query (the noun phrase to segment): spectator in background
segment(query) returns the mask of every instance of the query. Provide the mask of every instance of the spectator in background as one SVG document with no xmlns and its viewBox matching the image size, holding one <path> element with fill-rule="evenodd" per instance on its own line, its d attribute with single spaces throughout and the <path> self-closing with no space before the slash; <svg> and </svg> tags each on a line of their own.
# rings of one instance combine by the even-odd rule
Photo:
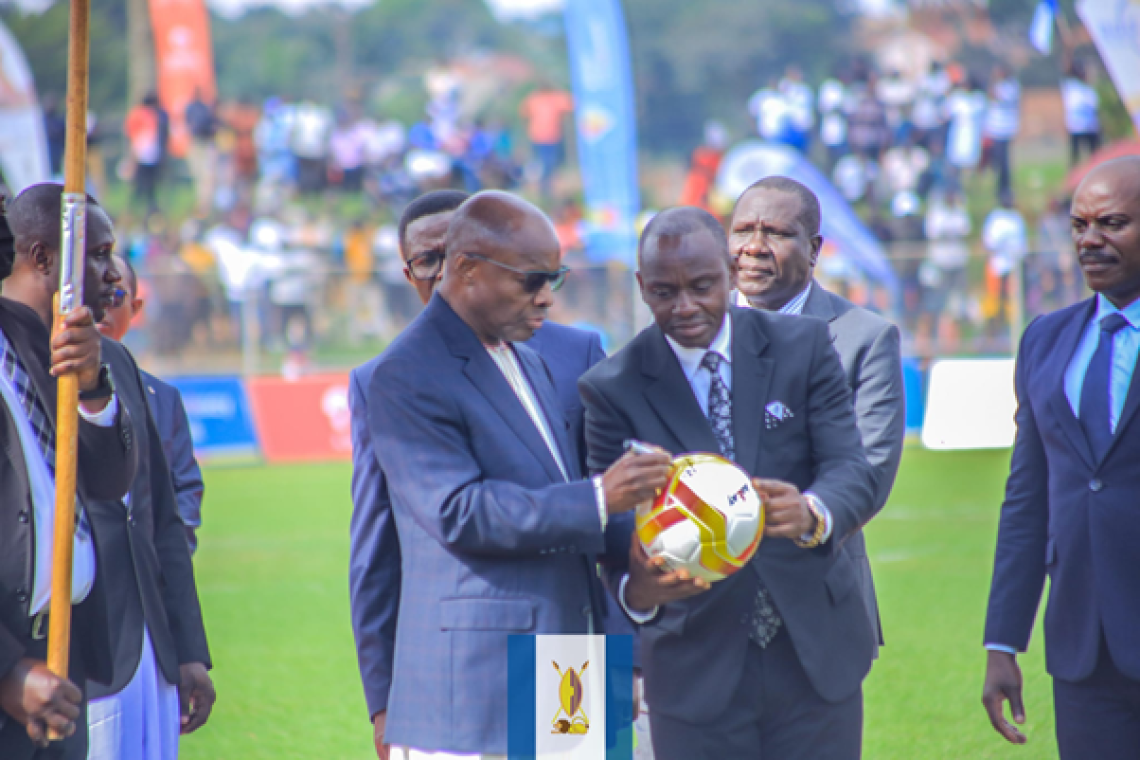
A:
<svg viewBox="0 0 1140 760">
<path fill-rule="evenodd" d="M 124 131 L 128 141 L 129 158 L 133 164 L 134 200 L 144 203 L 148 215 L 158 211 L 157 195 L 161 165 L 165 151 L 162 118 L 157 97 L 154 93 L 150 93 L 129 112 L 124 123 Z"/>
<path fill-rule="evenodd" d="M 924 218 L 924 230 L 927 241 L 927 255 L 918 273 L 922 294 L 916 338 L 921 345 L 933 342 L 937 330 L 937 349 L 943 352 L 952 352 L 956 350 L 959 337 L 958 326 L 968 315 L 968 266 L 970 251 L 968 240 L 972 226 L 969 214 L 962 196 L 955 188 L 933 193 Z"/>
<path fill-rule="evenodd" d="M 1017 80 L 1006 66 L 1000 64 L 994 69 L 990 84 L 984 122 L 983 133 L 985 140 L 988 144 L 988 163 L 994 170 L 997 176 L 997 193 L 999 197 L 1012 194 L 1010 147 L 1019 130 L 1020 118 L 1020 86 Z"/>
<path fill-rule="evenodd" d="M 917 142 L 929 151 L 936 140 L 944 143 L 946 122 L 944 110 L 944 103 L 952 87 L 950 76 L 943 63 L 935 61 L 928 72 L 919 82 L 913 107 L 911 113 L 911 122 L 917 134 Z"/>
<path fill-rule="evenodd" d="M 539 167 L 540 191 L 547 201 L 553 200 L 553 175 L 564 159 L 563 119 L 574 111 L 574 101 L 569 92 L 554 87 L 548 83 L 544 83 L 523 101 L 520 107 L 520 115 L 527 124 L 527 135 Z"/>
<path fill-rule="evenodd" d="M 884 148 L 889 144 L 890 136 L 885 106 L 879 99 L 877 93 L 877 78 L 872 71 L 867 76 L 865 82 L 857 83 L 848 116 L 848 139 L 852 152 L 873 161 L 878 161 Z"/>
<path fill-rule="evenodd" d="M 329 151 L 331 169 L 335 176 L 339 176 L 339 183 L 342 190 L 347 193 L 358 193 L 362 190 L 365 162 L 369 139 L 367 128 L 347 110 L 342 110 L 337 117 L 337 123 L 330 136 Z"/>
<path fill-rule="evenodd" d="M 1070 162 L 1072 167 L 1078 165 L 1084 147 L 1090 156 L 1100 147 L 1101 133 L 1099 117 L 1099 96 L 1092 83 L 1092 73 L 1082 60 L 1073 60 L 1068 75 L 1061 81 L 1061 92 L 1064 109 L 1066 127 L 1070 137 Z"/>
<path fill-rule="evenodd" d="M 215 175 L 217 158 L 215 142 L 218 122 L 213 105 L 206 102 L 199 87 L 185 110 L 184 116 L 191 138 L 188 157 L 188 166 L 195 186 L 196 198 L 196 211 L 199 216 L 207 216 L 213 205 Z"/>
<path fill-rule="evenodd" d="M 774 141 L 784 141 L 788 126 L 789 116 L 789 106 L 786 97 L 780 92 L 777 81 L 773 78 L 769 80 L 766 86 L 756 91 L 748 101 L 748 111 L 756 122 L 758 135 L 765 140 Z"/>
<path fill-rule="evenodd" d="M 234 178 L 238 196 L 243 200 L 258 178 L 258 149 L 255 139 L 255 134 L 262 117 L 258 107 L 248 98 L 243 96 L 226 108 L 223 115 L 226 125 L 231 132 L 233 140 L 232 153 Z"/>
<path fill-rule="evenodd" d="M 709 210 L 709 198 L 727 143 L 727 134 L 723 125 L 718 122 L 711 121 L 705 124 L 704 135 L 704 142 L 693 151 L 688 174 L 686 178 L 679 204 L 686 206 L 694 206 Z"/>
<path fill-rule="evenodd" d="M 848 152 L 847 135 L 847 119 L 846 114 L 848 91 L 842 71 L 837 67 L 836 73 L 821 84 L 818 96 L 818 108 L 820 115 L 820 141 L 826 148 L 828 153 L 829 169 L 834 170 L 836 164 Z"/>
<path fill-rule="evenodd" d="M 805 155 L 809 152 L 811 135 L 815 120 L 814 107 L 814 94 L 810 86 L 804 82 L 802 70 L 794 64 L 788 66 L 784 78 L 778 83 L 778 89 L 785 102 L 787 117 L 787 123 L 785 128 L 784 141 Z"/>
<path fill-rule="evenodd" d="M 56 97 L 52 95 L 45 95 L 42 102 L 44 130 L 48 149 L 51 177 L 63 176 L 63 161 L 66 139 L 66 124 L 64 116 L 60 112 Z"/>
<path fill-rule="evenodd" d="M 897 141 L 910 116 L 916 95 L 916 86 L 897 70 L 893 70 L 877 83 L 876 92 L 878 99 L 886 109 L 886 119 L 893 139 Z"/>
<path fill-rule="evenodd" d="M 900 143 L 886 151 L 882 164 L 882 178 L 892 199 L 901 193 L 917 193 L 920 184 L 920 180 L 929 167 L 930 160 L 928 152 L 917 144 L 912 130 L 905 129 Z"/>
<path fill-rule="evenodd" d="M 327 158 L 331 120 L 327 108 L 308 102 L 296 106 L 292 118 L 289 141 L 290 149 L 296 161 L 298 190 L 303 194 L 316 194 L 323 190 L 326 184 Z"/>
<path fill-rule="evenodd" d="M 946 147 L 946 156 L 951 166 L 960 174 L 977 168 L 980 162 L 982 153 L 982 130 L 987 102 L 985 93 L 974 78 L 964 74 L 949 95 L 945 104 L 945 113 L 949 122 L 949 128 Z"/>
<path fill-rule="evenodd" d="M 999 198 L 999 204 L 986 218 L 982 232 L 982 242 L 989 255 L 986 272 L 986 292 L 987 334 L 989 338 L 996 339 L 1001 328 L 1008 325 L 1008 313 L 1012 295 L 1010 277 L 1015 268 L 1019 266 L 1028 250 L 1028 236 L 1025 220 L 1015 206 L 1012 194 L 1005 194 Z"/>
</svg>

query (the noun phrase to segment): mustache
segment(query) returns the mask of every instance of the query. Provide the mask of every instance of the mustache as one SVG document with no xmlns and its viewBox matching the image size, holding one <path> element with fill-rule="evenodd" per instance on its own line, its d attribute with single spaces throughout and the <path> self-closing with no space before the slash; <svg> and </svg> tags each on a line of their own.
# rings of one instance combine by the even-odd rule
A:
<svg viewBox="0 0 1140 760">
<path fill-rule="evenodd" d="M 1081 264 L 1110 264 L 1117 263 L 1119 257 L 1106 251 L 1101 251 L 1086 251 L 1079 253 L 1078 258 Z"/>
</svg>

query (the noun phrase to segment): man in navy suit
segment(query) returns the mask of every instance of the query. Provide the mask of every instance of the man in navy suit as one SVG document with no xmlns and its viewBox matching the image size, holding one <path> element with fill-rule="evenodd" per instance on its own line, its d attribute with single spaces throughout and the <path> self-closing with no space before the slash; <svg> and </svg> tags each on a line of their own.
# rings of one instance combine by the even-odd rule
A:
<svg viewBox="0 0 1140 760">
<path fill-rule="evenodd" d="M 147 391 L 147 400 L 166 457 L 177 502 L 178 513 L 185 527 L 186 538 L 192 555 L 197 546 L 196 531 L 201 527 L 201 509 L 204 492 L 204 483 L 201 471 L 194 454 L 189 422 L 180 393 L 177 388 L 140 369 L 140 373 Z M 133 318 L 144 309 L 144 300 L 139 298 L 137 275 L 129 260 L 116 254 L 115 263 L 123 278 L 114 302 L 107 309 L 98 329 L 106 336 L 121 343 L 130 329 Z"/>
<path fill-rule="evenodd" d="M 552 226 L 536 208 L 504 193 L 476 195 L 456 213 L 444 238 L 449 265 L 442 276 L 415 279 L 442 285 L 425 311 L 382 356 L 354 373 L 352 391 L 354 426 L 354 522 L 353 607 L 363 674 L 371 710 L 377 697 L 388 738 L 406 758 L 421 750 L 486 754 L 505 752 L 505 651 L 508 632 L 587 632 L 602 614 L 593 571 L 593 555 L 604 551 L 604 524 L 610 513 L 629 509 L 664 483 L 668 458 L 624 459 L 602 478 L 581 482 L 580 458 L 546 365 L 523 344 L 540 326 L 564 272 Z M 442 652 L 458 652 L 465 663 L 448 666 Z M 404 565 L 417 570 L 405 574 L 390 558 L 398 551 Z M 406 247 L 410 270 L 419 253 Z"/>
<path fill-rule="evenodd" d="M 1130 157 L 1106 163 L 1093 170 L 1079 186 L 1071 207 L 1071 232 L 1087 283 L 1095 297 L 1036 320 L 1023 335 L 1015 375 L 1018 430 L 1002 509 L 984 639 L 988 653 L 983 702 L 994 728 L 1011 743 L 1022 744 L 1027 738 L 1003 716 L 1003 701 L 1009 700 L 1014 722 L 1025 723 L 1021 675 L 1015 656 L 1027 648 L 1046 576 L 1051 580 L 1045 623 L 1046 664 L 1053 679 L 1057 738 L 1061 759 L 1133 760 L 1140 751 L 1140 515 L 1140 389 L 1135 373 L 1140 344 L 1140 158 Z"/>
</svg>

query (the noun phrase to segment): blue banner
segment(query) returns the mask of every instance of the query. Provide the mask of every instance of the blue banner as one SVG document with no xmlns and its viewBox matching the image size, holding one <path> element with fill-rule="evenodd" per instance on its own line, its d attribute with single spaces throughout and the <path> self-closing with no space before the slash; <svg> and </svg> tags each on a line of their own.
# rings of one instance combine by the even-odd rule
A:
<svg viewBox="0 0 1140 760">
<path fill-rule="evenodd" d="M 619 0 L 565 0 L 565 22 L 569 62 L 574 92 L 578 155 L 586 203 L 584 236 L 587 256 L 592 263 L 617 259 L 632 264 L 636 249 L 635 220 L 640 208 L 638 182 L 635 104 L 625 21 Z"/>
<path fill-rule="evenodd" d="M 246 456 L 256 454 L 258 449 L 249 403 L 241 380 L 236 377 L 182 377 L 166 379 L 180 391 L 189 421 L 196 456 L 203 459 L 222 456 Z"/>
</svg>

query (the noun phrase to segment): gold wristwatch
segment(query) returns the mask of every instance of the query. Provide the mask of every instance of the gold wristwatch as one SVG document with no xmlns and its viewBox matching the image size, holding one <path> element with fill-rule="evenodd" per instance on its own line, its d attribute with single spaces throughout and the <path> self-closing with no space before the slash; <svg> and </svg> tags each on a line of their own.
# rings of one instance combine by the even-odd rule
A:
<svg viewBox="0 0 1140 760">
<path fill-rule="evenodd" d="M 817 547 L 822 543 L 826 528 L 826 520 L 822 509 L 818 506 L 816 497 L 811 494 L 804 494 L 809 510 L 816 519 L 816 526 L 810 537 L 805 540 L 804 538 L 795 539 L 794 542 L 799 548 L 812 549 Z"/>
</svg>

